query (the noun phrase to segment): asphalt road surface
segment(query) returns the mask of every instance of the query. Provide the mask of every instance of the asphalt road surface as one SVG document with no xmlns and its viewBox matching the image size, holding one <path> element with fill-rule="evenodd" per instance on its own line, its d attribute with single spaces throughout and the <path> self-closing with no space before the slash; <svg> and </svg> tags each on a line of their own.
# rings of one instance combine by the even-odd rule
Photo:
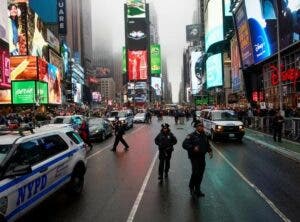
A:
<svg viewBox="0 0 300 222">
<path fill-rule="evenodd" d="M 70 198 L 62 191 L 57 192 L 49 199 L 19 220 L 19 222 L 30 221 L 55 222 L 93 222 L 97 221 L 106 222 L 156 221 L 161 222 L 228 221 L 299 221 L 300 215 L 300 168 L 298 163 L 269 150 L 250 140 L 244 139 L 242 143 L 231 141 L 213 143 L 214 157 L 210 160 L 207 155 L 206 168 L 201 189 L 205 193 L 205 197 L 197 199 L 191 197 L 189 193 L 188 184 L 191 172 L 191 167 L 186 152 L 181 146 L 185 136 L 193 130 L 189 122 L 184 125 L 175 125 L 172 118 L 164 117 L 164 122 L 168 122 L 178 141 L 172 156 L 169 177 L 162 184 L 158 183 L 158 169 L 157 148 L 153 141 L 160 129 L 160 123 L 154 117 L 152 124 L 135 124 L 134 128 L 126 132 L 126 140 L 130 146 L 129 151 L 125 152 L 122 145 L 118 146 L 116 154 L 110 151 L 113 143 L 113 137 L 103 142 L 95 144 L 94 149 L 89 153 L 87 170 L 84 190 L 80 198 Z"/>
</svg>

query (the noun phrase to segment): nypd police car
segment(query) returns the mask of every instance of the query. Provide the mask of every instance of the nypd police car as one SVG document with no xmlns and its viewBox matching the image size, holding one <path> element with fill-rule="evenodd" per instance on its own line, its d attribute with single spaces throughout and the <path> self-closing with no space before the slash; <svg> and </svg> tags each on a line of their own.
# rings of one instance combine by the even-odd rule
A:
<svg viewBox="0 0 300 222">
<path fill-rule="evenodd" d="M 4 135 L 0 135 L 0 221 L 13 221 L 20 217 L 28 211 L 40 203 L 60 188 L 65 187 L 69 193 L 73 195 L 80 194 L 83 188 L 84 180 L 84 176 L 86 169 L 86 146 L 79 136 L 70 125 L 62 124 L 60 125 L 47 125 L 33 130 L 33 133 L 21 134 L 11 132 Z"/>
</svg>

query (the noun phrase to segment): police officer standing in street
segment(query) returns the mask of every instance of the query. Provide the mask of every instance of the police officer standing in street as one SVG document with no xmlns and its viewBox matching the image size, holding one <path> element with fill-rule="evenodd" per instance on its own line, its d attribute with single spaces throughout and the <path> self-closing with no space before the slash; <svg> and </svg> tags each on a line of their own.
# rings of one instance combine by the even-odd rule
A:
<svg viewBox="0 0 300 222">
<path fill-rule="evenodd" d="M 163 174 L 165 171 L 165 179 L 166 177 L 167 179 L 170 166 L 170 161 L 172 153 L 174 149 L 173 147 L 177 142 L 177 140 L 173 133 L 171 132 L 169 128 L 169 124 L 166 123 L 161 125 L 162 128 L 160 132 L 156 137 L 155 140 L 155 144 L 158 145 L 159 153 L 159 178 L 158 178 L 161 182 L 163 179 Z"/>
<path fill-rule="evenodd" d="M 279 111 L 275 114 L 275 116 L 273 120 L 273 138 L 275 142 L 277 142 L 275 141 L 281 142 L 282 132 L 284 120 L 283 115 L 282 117 Z"/>
<path fill-rule="evenodd" d="M 113 147 L 111 150 L 111 151 L 116 152 L 116 148 L 119 142 L 121 141 L 121 142 L 125 147 L 125 151 L 128 151 L 129 147 L 125 140 L 124 141 L 123 135 L 125 134 L 125 130 L 124 126 L 125 127 L 123 123 L 119 120 L 119 117 L 115 117 L 115 122 L 113 126 L 114 127 L 115 135 L 115 139 Z"/>
<path fill-rule="evenodd" d="M 194 126 L 196 129 L 193 133 L 189 134 L 184 140 L 182 145 L 185 150 L 187 150 L 189 159 L 190 159 L 192 167 L 192 174 L 190 179 L 189 186 L 190 192 L 192 196 L 200 197 L 204 197 L 205 196 L 203 192 L 202 192 L 200 188 L 205 168 L 206 163 L 205 162 L 205 154 L 208 152 L 211 159 L 213 157 L 212 148 L 211 150 L 210 145 L 207 137 L 204 132 L 203 124 L 198 120 L 194 122 Z"/>
</svg>

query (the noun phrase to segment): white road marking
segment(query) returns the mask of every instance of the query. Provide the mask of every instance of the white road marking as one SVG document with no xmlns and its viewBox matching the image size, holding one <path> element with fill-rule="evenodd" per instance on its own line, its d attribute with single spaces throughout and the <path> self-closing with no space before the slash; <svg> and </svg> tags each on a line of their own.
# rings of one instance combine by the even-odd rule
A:
<svg viewBox="0 0 300 222">
<path fill-rule="evenodd" d="M 286 217 L 275 205 L 258 187 L 252 183 L 236 168 L 221 152 L 221 151 L 212 144 L 211 145 L 216 152 L 220 155 L 235 172 L 251 187 L 258 193 L 260 197 L 266 201 L 267 203 L 282 220 L 286 222 L 290 222 L 291 220 Z"/>
<path fill-rule="evenodd" d="M 101 153 L 105 151 L 113 146 L 113 143 L 112 143 L 108 145 L 102 149 L 88 156 L 87 159 L 89 159 L 95 156 L 96 156 Z M 145 127 L 145 125 L 139 128 L 134 130 L 135 131 L 130 132 L 130 134 L 124 136 L 125 138 L 129 135 L 134 133 L 140 130 Z"/>
<path fill-rule="evenodd" d="M 153 159 L 151 164 L 146 175 L 145 180 L 144 178 L 143 184 L 138 194 L 133 206 L 129 215 L 127 219 L 127 222 L 133 222 L 134 218 L 141 201 L 146 187 L 148 183 L 149 179 L 154 167 L 154 165 L 158 157 L 158 151 L 157 151 L 154 158 Z"/>
</svg>

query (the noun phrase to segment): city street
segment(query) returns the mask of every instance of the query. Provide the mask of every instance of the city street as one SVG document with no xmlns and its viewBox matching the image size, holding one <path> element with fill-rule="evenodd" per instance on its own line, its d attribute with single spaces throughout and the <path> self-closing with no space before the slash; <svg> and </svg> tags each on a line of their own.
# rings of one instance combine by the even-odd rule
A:
<svg viewBox="0 0 300 222">
<path fill-rule="evenodd" d="M 60 191 L 24 217 L 19 222 L 31 221 L 56 222 L 79 222 L 100 221 L 104 222 L 139 221 L 145 222 L 150 221 L 243 221 L 297 221 L 300 216 L 300 170 L 299 163 L 267 149 L 257 143 L 244 138 L 242 143 L 231 141 L 213 143 L 214 156 L 212 160 L 207 157 L 206 166 L 202 187 L 205 197 L 197 199 L 191 198 L 188 187 L 191 168 L 186 152 L 182 147 L 182 142 L 187 134 L 193 131 L 190 121 L 184 125 L 174 125 L 174 118 L 164 117 L 164 122 L 169 122 L 172 131 L 178 140 L 171 161 L 170 177 L 161 184 L 158 183 L 158 169 L 157 148 L 153 141 L 160 129 L 160 123 L 154 117 L 151 124 L 135 124 L 134 128 L 126 132 L 125 139 L 130 147 L 128 152 L 124 151 L 122 145 L 118 146 L 116 154 L 110 151 L 113 143 L 113 137 L 101 143 L 95 144 L 94 148 L 88 155 L 88 168 L 86 173 L 84 190 L 80 198 L 69 198 L 64 192 Z"/>
</svg>

